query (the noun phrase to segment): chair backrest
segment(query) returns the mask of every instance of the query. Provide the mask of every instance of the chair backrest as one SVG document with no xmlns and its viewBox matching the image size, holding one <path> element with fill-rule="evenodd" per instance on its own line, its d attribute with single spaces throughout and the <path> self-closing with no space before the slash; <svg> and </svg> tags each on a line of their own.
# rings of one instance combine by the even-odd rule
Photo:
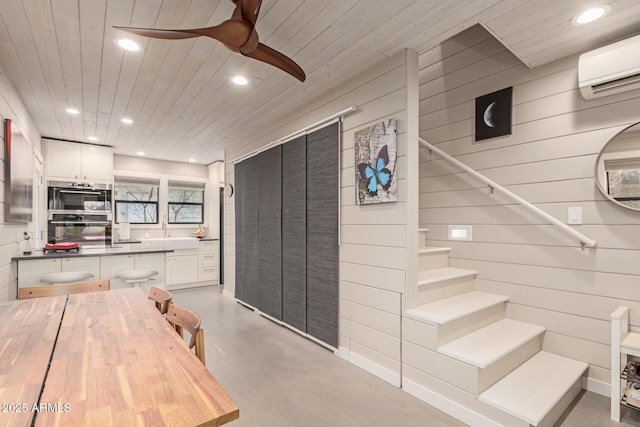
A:
<svg viewBox="0 0 640 427">
<path fill-rule="evenodd" d="M 155 287 L 150 287 L 148 298 L 154 301 L 157 309 L 159 310 L 161 314 L 166 314 L 172 299 L 172 294 L 162 289 Z"/>
<path fill-rule="evenodd" d="M 19 299 L 25 299 L 69 294 L 110 290 L 109 289 L 109 280 L 107 279 L 95 281 L 76 283 L 27 287 L 19 288 Z"/>
<path fill-rule="evenodd" d="M 196 355 L 204 365 L 205 363 L 204 346 L 204 333 L 201 327 L 201 322 L 199 317 L 194 313 L 187 309 L 170 303 L 167 313 L 167 321 L 174 326 L 179 335 L 183 338 L 183 329 L 185 329 L 192 335 L 189 344 L 189 348 L 193 350 L 194 346 Z"/>
</svg>

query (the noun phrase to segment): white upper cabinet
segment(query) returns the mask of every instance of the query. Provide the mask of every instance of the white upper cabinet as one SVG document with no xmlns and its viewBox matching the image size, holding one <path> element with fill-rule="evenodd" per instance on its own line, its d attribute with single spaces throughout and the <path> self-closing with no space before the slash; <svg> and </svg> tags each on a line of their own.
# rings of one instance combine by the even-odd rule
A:
<svg viewBox="0 0 640 427">
<path fill-rule="evenodd" d="M 46 144 L 46 161 L 47 179 L 52 180 L 68 180 L 86 182 L 92 182 L 111 183 L 113 175 L 113 153 L 111 147 L 100 146 L 61 141 L 45 140 Z"/>
</svg>

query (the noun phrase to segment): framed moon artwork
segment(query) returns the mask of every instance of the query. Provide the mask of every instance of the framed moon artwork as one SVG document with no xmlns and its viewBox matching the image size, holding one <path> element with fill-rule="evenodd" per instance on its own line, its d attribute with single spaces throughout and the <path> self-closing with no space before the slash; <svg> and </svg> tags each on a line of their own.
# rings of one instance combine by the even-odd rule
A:
<svg viewBox="0 0 640 427">
<path fill-rule="evenodd" d="M 475 111 L 475 141 L 479 141 L 506 135 L 512 134 L 512 86 L 504 89 L 485 95 L 476 98 Z"/>
<path fill-rule="evenodd" d="M 363 205 L 390 202 L 396 202 L 398 197 L 397 191 L 396 164 L 397 149 L 396 140 L 396 119 L 388 119 L 354 132 L 355 169 L 356 195 L 356 204 Z"/>
</svg>

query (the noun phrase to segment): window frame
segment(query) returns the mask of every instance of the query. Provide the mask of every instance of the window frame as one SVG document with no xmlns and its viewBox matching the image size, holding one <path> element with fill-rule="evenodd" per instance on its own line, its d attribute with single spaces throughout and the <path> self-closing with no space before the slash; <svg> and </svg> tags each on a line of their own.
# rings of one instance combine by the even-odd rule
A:
<svg viewBox="0 0 640 427">
<path fill-rule="evenodd" d="M 204 224 L 205 210 L 205 189 L 200 187 L 191 187 L 187 185 L 173 184 L 170 183 L 167 188 L 167 224 L 172 225 L 183 225 Z M 200 220 L 195 222 L 191 221 L 187 222 L 179 221 L 172 221 L 171 207 L 176 205 L 185 206 L 200 206 Z M 193 191 L 197 191 L 201 192 L 202 196 L 202 202 L 171 202 L 169 195 L 172 189 L 187 190 Z"/>
<path fill-rule="evenodd" d="M 143 182 L 116 182 L 114 185 L 114 223 L 119 224 L 125 221 L 119 221 L 118 214 L 118 204 L 129 205 L 155 205 L 155 222 L 136 222 L 126 221 L 130 224 L 143 225 L 155 225 L 159 224 L 159 220 L 160 214 L 159 209 L 160 187 L 159 183 Z M 145 186 L 155 188 L 156 197 L 156 201 L 150 200 L 147 201 L 143 200 L 120 200 L 115 197 L 117 193 L 116 188 L 119 186 L 127 186 L 125 185 L 138 186 Z"/>
</svg>

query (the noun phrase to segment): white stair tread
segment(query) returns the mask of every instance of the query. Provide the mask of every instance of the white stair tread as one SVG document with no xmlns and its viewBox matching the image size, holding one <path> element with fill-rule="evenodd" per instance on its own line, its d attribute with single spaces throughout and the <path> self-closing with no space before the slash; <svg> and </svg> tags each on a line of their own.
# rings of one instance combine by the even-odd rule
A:
<svg viewBox="0 0 640 427">
<path fill-rule="evenodd" d="M 550 353 L 541 351 L 479 396 L 480 400 L 535 426 L 548 414 L 570 388 L 586 371 L 588 364 Z"/>
<path fill-rule="evenodd" d="M 499 321 L 440 347 L 438 351 L 443 354 L 480 368 L 485 368 L 544 332 L 545 328 L 541 326 L 509 319 L 503 319 Z"/>
<path fill-rule="evenodd" d="M 640 333 L 629 332 L 626 336 L 621 342 L 621 346 L 625 351 L 627 353 L 637 355 L 640 351 Z"/>
<path fill-rule="evenodd" d="M 450 252 L 452 248 L 446 247 L 437 247 L 423 246 L 418 248 L 418 252 L 419 254 L 426 253 L 430 253 L 434 254 L 439 253 Z"/>
<path fill-rule="evenodd" d="M 423 227 L 419 227 L 418 230 L 418 232 L 428 232 L 429 230 L 429 228 Z"/>
<path fill-rule="evenodd" d="M 447 280 L 474 276 L 478 274 L 478 270 L 471 270 L 452 267 L 444 267 L 435 269 L 419 271 L 418 274 L 418 286 L 422 285 L 426 285 Z"/>
<path fill-rule="evenodd" d="M 477 312 L 495 305 L 501 303 L 508 301 L 509 297 L 507 296 L 477 291 L 473 291 L 422 305 L 406 311 L 407 313 L 439 324 L 443 324 Z"/>
</svg>

